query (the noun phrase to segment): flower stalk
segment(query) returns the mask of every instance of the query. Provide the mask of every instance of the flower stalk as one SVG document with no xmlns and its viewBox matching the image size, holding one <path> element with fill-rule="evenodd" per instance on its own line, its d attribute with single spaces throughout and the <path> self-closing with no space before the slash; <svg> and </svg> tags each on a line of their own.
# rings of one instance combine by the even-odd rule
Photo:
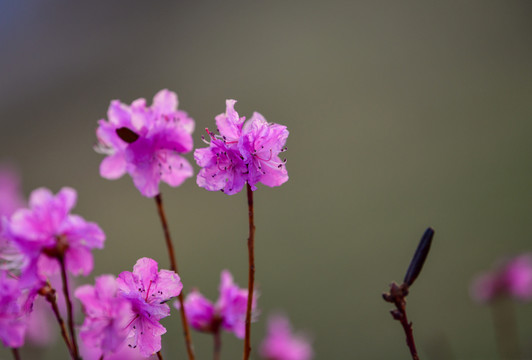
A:
<svg viewBox="0 0 532 360">
<path fill-rule="evenodd" d="M 169 257 L 171 268 L 171 270 L 178 274 L 178 267 L 173 245 L 171 238 L 167 221 L 163 205 L 162 198 L 160 192 L 155 198 L 156 205 L 163 229 Z M 194 360 L 195 358 L 189 327 L 188 321 L 186 315 L 183 297 L 183 292 L 181 291 L 178 296 L 178 299 L 180 306 L 179 308 L 181 317 L 185 340 L 186 347 L 189 360 Z"/>
<path fill-rule="evenodd" d="M 406 342 L 413 360 L 419 360 L 412 329 L 412 324 L 408 319 L 406 311 L 406 297 L 409 293 L 409 289 L 413 284 L 419 275 L 422 269 L 429 252 L 434 234 L 434 230 L 429 227 L 424 233 L 421 239 L 405 275 L 403 283 L 399 285 L 394 282 L 390 286 L 390 291 L 382 294 L 384 300 L 395 305 L 396 309 L 390 311 L 393 318 L 401 323 L 406 337 Z"/>
<path fill-rule="evenodd" d="M 61 276 L 63 284 L 63 290 L 66 304 L 67 308 L 68 324 L 70 336 L 72 347 L 72 356 L 75 360 L 79 359 L 79 352 L 76 337 L 74 323 L 73 309 L 72 302 L 70 298 L 65 262 L 63 256 L 60 256 L 59 259 L 61 272 Z"/>
<path fill-rule="evenodd" d="M 45 298 L 51 305 L 52 309 L 60 328 L 60 332 L 63 339 L 65 343 L 72 358 L 74 358 L 74 354 L 72 350 L 72 346 L 70 341 L 68 337 L 66 327 L 63 319 L 60 314 L 57 304 L 56 300 L 55 289 L 53 289 L 49 283 L 48 283 L 39 290 L 39 294 Z"/>
<path fill-rule="evenodd" d="M 248 279 L 248 294 L 245 327 L 245 338 L 244 345 L 243 360 L 248 360 L 250 355 L 251 349 L 250 340 L 251 312 L 252 308 L 255 271 L 254 254 L 254 238 L 255 234 L 254 213 L 253 192 L 248 182 L 247 187 L 248 210 L 249 224 L 248 251 L 249 264 Z"/>
<path fill-rule="evenodd" d="M 214 332 L 213 333 L 214 347 L 213 356 L 213 360 L 220 360 L 222 343 L 221 340 L 221 332 L 219 328 Z"/>
</svg>

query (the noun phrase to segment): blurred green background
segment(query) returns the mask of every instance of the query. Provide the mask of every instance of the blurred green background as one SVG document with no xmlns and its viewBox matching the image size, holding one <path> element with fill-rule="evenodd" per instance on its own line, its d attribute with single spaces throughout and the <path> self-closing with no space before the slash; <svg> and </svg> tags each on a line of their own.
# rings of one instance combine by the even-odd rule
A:
<svg viewBox="0 0 532 360">
<path fill-rule="evenodd" d="M 430 256 L 407 302 L 422 359 L 497 359 L 490 309 L 473 304 L 467 291 L 472 277 L 499 257 L 532 250 L 532 141 L 532 3 L 528 1 L 209 1 L 190 2 L 116 1 L 82 2 L 0 1 L 0 161 L 12 163 L 21 171 L 25 193 L 44 185 L 55 192 L 65 185 L 78 189 L 79 201 L 74 212 L 99 223 L 108 235 L 105 250 L 95 252 L 95 275 L 130 270 L 138 257 L 149 256 L 167 265 L 167 257 L 154 201 L 140 196 L 128 176 L 114 182 L 100 178 L 98 168 L 102 156 L 94 152 L 96 121 L 105 117 L 111 99 L 129 102 L 142 96 L 150 100 L 159 89 L 168 88 L 179 93 L 180 107 L 196 119 L 195 145 L 200 147 L 204 127 L 214 127 L 214 116 L 225 110 L 225 98 L 235 98 L 241 116 L 260 111 L 268 120 L 289 126 L 288 183 L 274 190 L 261 185 L 256 193 L 256 277 L 260 291 L 261 318 L 252 328 L 254 350 L 264 335 L 267 315 L 278 309 L 288 314 L 295 327 L 312 335 L 317 359 L 409 359 L 402 329 L 391 317 L 380 295 L 392 280 L 401 280 L 419 239 L 427 225 L 437 230 Z M 177 189 L 161 186 L 186 292 L 195 286 L 212 299 L 216 299 L 220 270 L 228 268 L 242 287 L 247 285 L 247 214 L 245 193 L 229 196 L 200 189 L 192 179 Z M 162 339 L 166 359 L 186 357 L 176 310 L 163 324 L 169 329 Z M 532 305 L 516 306 L 522 343 L 532 357 Z M 240 359 L 242 344 L 231 335 L 223 335 L 224 359 Z M 199 360 L 211 358 L 212 339 L 196 332 L 193 336 Z M 42 360 L 67 357 L 61 342 L 54 348 L 40 353 Z M 11 358 L 4 349 L 0 357 Z"/>
</svg>

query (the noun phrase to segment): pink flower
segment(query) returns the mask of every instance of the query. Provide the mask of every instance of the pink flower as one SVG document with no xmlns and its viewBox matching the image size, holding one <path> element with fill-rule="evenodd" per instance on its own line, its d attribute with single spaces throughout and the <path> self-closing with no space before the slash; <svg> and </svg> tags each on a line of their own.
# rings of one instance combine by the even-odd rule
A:
<svg viewBox="0 0 532 360">
<path fill-rule="evenodd" d="M 34 298 L 34 294 L 29 294 L 21 289 L 18 281 L 10 277 L 7 271 L 0 271 L 0 339 L 6 347 L 16 348 L 21 347 L 24 343 L 25 332 L 27 327 L 27 323 L 26 319 L 28 314 L 31 309 L 31 304 Z"/>
<path fill-rule="evenodd" d="M 225 270 L 221 274 L 221 281 L 219 289 L 220 295 L 217 301 L 214 305 L 197 290 L 193 291 L 186 297 L 184 305 L 186 310 L 187 317 L 192 327 L 203 332 L 214 333 L 218 331 L 220 327 L 227 331 L 232 332 L 239 338 L 243 338 L 245 334 L 245 321 L 248 293 L 247 289 L 241 289 L 234 283 L 233 278 L 229 271 Z M 252 309 L 255 313 L 252 319 L 254 322 L 256 317 L 257 294 L 255 293 L 253 298 Z M 180 303 L 176 302 L 173 304 L 177 309 Z"/>
<path fill-rule="evenodd" d="M 108 121 L 100 120 L 97 135 L 99 142 L 96 150 L 108 155 L 102 162 L 100 166 L 100 173 L 102 177 L 109 179 L 116 179 L 122 177 L 126 172 L 130 174 L 136 187 L 145 197 L 155 197 L 159 192 L 159 182 L 162 181 L 173 187 L 181 185 L 185 180 L 193 175 L 193 170 L 189 162 L 177 154 L 190 152 L 193 146 L 192 133 L 194 129 L 194 120 L 189 117 L 185 111 L 177 110 L 178 104 L 177 94 L 168 90 L 162 90 L 154 96 L 152 107 L 147 107 L 145 99 L 137 99 L 129 106 L 117 100 L 111 102 L 108 112 Z"/>
<path fill-rule="evenodd" d="M 293 335 L 289 321 L 285 318 L 281 316 L 274 316 L 269 318 L 268 325 L 267 336 L 263 341 L 259 350 L 260 356 L 268 360 L 308 360 L 313 358 L 313 352 L 309 341 L 306 337 L 299 335 Z"/>
<path fill-rule="evenodd" d="M 261 114 L 255 112 L 251 118 L 246 123 L 244 117 L 240 117 L 234 109 L 235 100 L 226 100 L 226 113 L 216 116 L 216 123 L 220 136 L 207 131 L 211 139 L 208 148 L 196 149 L 194 156 L 197 163 L 201 168 L 197 178 L 197 185 L 211 191 L 222 191 L 229 195 L 238 193 L 243 187 L 246 182 L 251 186 L 252 190 L 256 190 L 256 184 L 260 182 L 270 187 L 279 186 L 288 180 L 285 162 L 279 158 L 279 153 L 286 151 L 284 147 L 289 133 L 285 126 L 268 123 Z"/>
<path fill-rule="evenodd" d="M 489 302 L 500 296 L 509 296 L 521 301 L 530 301 L 532 298 L 532 254 L 524 254 L 501 263 L 496 269 L 479 275 L 474 280 L 471 287 L 471 294 L 474 300 L 482 303 Z"/>
<path fill-rule="evenodd" d="M 127 342 L 122 342 L 119 346 L 114 353 L 106 354 L 104 357 L 105 360 L 142 360 L 147 358 L 140 354 L 137 349 L 133 349 L 127 346 Z M 102 353 L 100 349 L 94 347 L 90 347 L 86 345 L 82 340 L 79 344 L 79 349 L 83 360 L 97 360 L 101 359 Z M 154 359 L 157 357 L 153 356 L 152 359 Z"/>
<path fill-rule="evenodd" d="M 51 309 L 51 305 L 41 296 L 37 296 L 33 304 L 32 309 L 26 320 L 27 322 L 26 341 L 35 346 L 41 347 L 45 347 L 55 343 L 58 334 L 56 330 L 57 325 L 56 320 Z M 56 296 L 60 296 L 63 292 L 61 291 L 56 292 Z"/>
<path fill-rule="evenodd" d="M 124 342 L 128 334 L 126 328 L 130 319 L 131 309 L 131 305 L 128 300 L 118 295 L 118 290 L 116 279 L 111 275 L 103 275 L 96 278 L 95 282 L 95 286 L 87 285 L 81 286 L 75 291 L 75 295 L 82 303 L 86 317 L 80 332 L 80 336 L 84 343 L 89 347 L 99 348 L 102 354 L 114 353 Z"/>
<path fill-rule="evenodd" d="M 91 248 L 102 248 L 106 237 L 97 224 L 86 221 L 78 215 L 71 215 L 70 211 L 75 205 L 77 196 L 75 190 L 63 187 L 55 197 L 48 189 L 41 188 L 32 192 L 30 199 L 30 208 L 17 210 L 7 223 L 7 228 L 3 231 L 9 239 L 14 242 L 27 259 L 23 269 L 21 280 L 24 286 L 44 281 L 46 277 L 58 272 L 59 268 L 58 255 L 64 256 L 67 269 L 73 274 L 81 274 L 87 275 L 92 271 L 93 263 Z"/>
<path fill-rule="evenodd" d="M 129 346 L 133 348 L 138 347 L 141 353 L 147 357 L 161 349 L 161 336 L 167 331 L 158 321 L 170 314 L 170 308 L 165 302 L 171 298 L 179 295 L 183 287 L 179 277 L 175 272 L 167 270 L 158 271 L 158 263 L 148 258 L 140 258 L 131 272 L 125 271 L 120 274 L 117 280 L 120 295 L 127 299 L 131 304 L 132 308 L 130 312 L 128 326 L 127 324 Z"/>
<path fill-rule="evenodd" d="M 8 168 L 0 167 L 0 218 L 3 216 L 9 216 L 18 209 L 25 206 L 25 201 L 20 186 L 20 179 L 16 172 Z M 0 224 L 0 232 L 1 230 L 1 222 Z"/>
</svg>

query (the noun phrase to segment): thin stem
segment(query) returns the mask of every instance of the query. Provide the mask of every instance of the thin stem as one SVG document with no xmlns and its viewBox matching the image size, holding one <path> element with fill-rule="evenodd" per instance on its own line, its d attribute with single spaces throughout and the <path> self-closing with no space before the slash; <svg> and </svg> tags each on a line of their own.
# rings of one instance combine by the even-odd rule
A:
<svg viewBox="0 0 532 360">
<path fill-rule="evenodd" d="M 498 350 L 501 359 L 521 359 L 521 352 L 518 337 L 517 324 L 513 305 L 509 299 L 499 298 L 491 305 L 495 331 Z"/>
<path fill-rule="evenodd" d="M 220 360 L 221 350 L 222 343 L 221 340 L 221 332 L 218 330 L 213 333 L 214 346 L 213 359 L 214 360 Z"/>
<path fill-rule="evenodd" d="M 72 355 L 75 360 L 79 359 L 79 354 L 76 337 L 74 325 L 73 309 L 72 302 L 70 298 L 66 268 L 64 258 L 63 256 L 60 256 L 59 259 L 61 271 L 61 275 L 63 284 L 63 290 L 67 307 L 68 322 L 70 337 L 72 344 Z"/>
<path fill-rule="evenodd" d="M 248 283 L 248 293 L 245 328 L 245 336 L 243 356 L 243 360 L 248 360 L 251 352 L 250 337 L 251 313 L 253 300 L 255 268 L 254 259 L 254 237 L 255 233 L 254 216 L 253 196 L 253 192 L 250 185 L 248 183 L 247 186 L 248 212 L 249 222 L 248 253 L 249 262 Z"/>
<path fill-rule="evenodd" d="M 20 354 L 19 353 L 18 348 L 12 348 L 13 359 L 14 358 L 16 360 L 21 360 Z"/>
<path fill-rule="evenodd" d="M 391 314 L 393 318 L 401 323 L 406 337 L 406 342 L 411 354 L 413 360 L 419 360 L 419 358 L 415 344 L 412 328 L 412 323 L 408 321 L 406 310 L 406 299 L 405 299 L 409 292 L 409 287 L 407 283 L 404 283 L 400 286 L 393 282 L 390 286 L 390 291 L 383 294 L 383 299 L 388 302 L 392 303 L 396 306 L 396 310 L 391 310 Z"/>
<path fill-rule="evenodd" d="M 161 193 L 155 196 L 158 213 L 160 218 L 164 233 L 166 243 L 170 260 L 171 270 L 178 273 L 177 261 L 176 259 L 167 221 L 162 201 Z M 185 342 L 189 360 L 194 360 L 195 358 L 191 337 L 188 322 L 186 315 L 183 297 L 183 291 L 178 295 L 178 299 L 180 304 L 180 311 L 183 330 L 184 332 Z"/>
<path fill-rule="evenodd" d="M 99 359 L 100 360 L 104 360 L 104 355 L 103 352 Z"/>
<path fill-rule="evenodd" d="M 61 335 L 65 343 L 72 358 L 75 359 L 71 344 L 67 334 L 65 323 L 63 319 L 60 314 L 56 301 L 55 290 L 48 285 L 42 290 L 42 294 L 45 298 L 51 305 L 52 309 L 60 328 Z"/>
<path fill-rule="evenodd" d="M 163 355 L 162 357 L 161 351 L 159 351 L 156 353 L 159 360 L 163 360 Z"/>
<path fill-rule="evenodd" d="M 413 360 L 419 360 L 419 356 L 418 356 L 416 347 L 413 335 L 412 327 L 412 323 L 408 321 L 406 310 L 406 304 L 403 300 L 399 303 L 396 303 L 397 308 L 400 312 L 402 314 L 398 320 L 399 320 L 402 326 L 406 336 L 406 342 L 411 354 Z"/>
</svg>

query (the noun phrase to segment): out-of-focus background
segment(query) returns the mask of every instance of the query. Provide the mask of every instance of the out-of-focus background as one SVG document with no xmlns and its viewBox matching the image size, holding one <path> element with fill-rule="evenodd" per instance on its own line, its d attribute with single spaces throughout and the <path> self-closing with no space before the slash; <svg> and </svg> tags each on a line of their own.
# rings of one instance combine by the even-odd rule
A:
<svg viewBox="0 0 532 360">
<path fill-rule="evenodd" d="M 532 250 L 532 141 L 532 3 L 528 1 L 306 1 L 237 1 L 171 2 L 119 1 L 82 2 L 0 1 L 0 162 L 10 162 L 21 172 L 25 194 L 42 185 L 56 191 L 66 184 L 77 189 L 79 198 L 75 213 L 100 224 L 108 236 L 104 251 L 95 251 L 95 275 L 130 270 L 138 257 L 149 256 L 166 266 L 167 257 L 154 201 L 141 196 L 128 176 L 113 182 L 99 177 L 98 166 L 103 157 L 93 151 L 97 120 L 104 118 L 111 99 L 129 103 L 141 96 L 150 100 L 159 89 L 168 88 L 179 93 L 180 107 L 196 119 L 195 145 L 200 147 L 204 127 L 214 128 L 214 116 L 225 110 L 225 98 L 238 99 L 237 112 L 247 116 L 258 110 L 269 120 L 289 127 L 287 164 L 290 180 L 278 189 L 260 186 L 256 193 L 256 265 L 262 315 L 252 328 L 255 351 L 264 334 L 267 316 L 276 309 L 288 314 L 295 327 L 312 335 L 317 359 L 409 359 L 402 329 L 391 317 L 380 295 L 392 280 L 401 280 L 419 239 L 427 225 L 436 230 L 432 252 L 407 302 L 422 359 L 497 359 L 490 309 L 473 303 L 467 291 L 472 277 L 499 257 Z M 216 300 L 220 271 L 228 268 L 243 287 L 247 284 L 247 215 L 245 193 L 229 196 L 200 189 L 192 178 L 179 188 L 161 186 L 186 292 L 195 287 Z M 162 323 L 169 329 L 162 342 L 166 358 L 186 358 L 177 310 Z M 523 346 L 532 357 L 532 306 L 524 304 L 515 306 Z M 239 359 L 243 344 L 231 335 L 223 335 L 223 359 Z M 193 333 L 198 359 L 211 358 L 212 339 L 204 334 Z M 60 341 L 55 348 L 31 353 L 33 358 L 56 359 L 68 356 Z M 93 282 L 90 276 L 77 283 Z M 11 356 L 3 349 L 0 358 Z"/>
</svg>

